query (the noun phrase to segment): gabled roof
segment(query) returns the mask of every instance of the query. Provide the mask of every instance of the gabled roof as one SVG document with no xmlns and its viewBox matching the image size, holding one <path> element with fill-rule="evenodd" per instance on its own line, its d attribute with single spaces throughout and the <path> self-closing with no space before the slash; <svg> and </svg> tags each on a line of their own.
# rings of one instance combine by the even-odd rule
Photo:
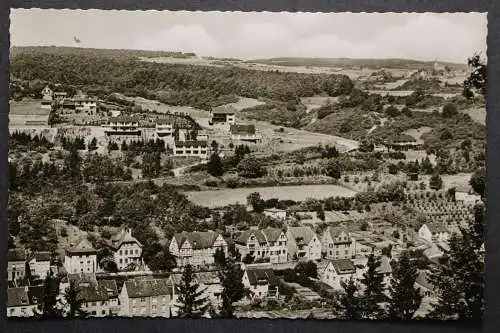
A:
<svg viewBox="0 0 500 333">
<path fill-rule="evenodd" d="M 418 275 L 415 281 L 415 283 L 429 290 L 433 290 L 434 287 L 433 286 L 430 282 L 428 278 L 428 272 L 424 270 L 421 270 Z"/>
<path fill-rule="evenodd" d="M 10 249 L 8 252 L 8 261 L 25 261 L 26 259 L 25 250 L 23 249 L 18 248 L 14 249 Z"/>
<path fill-rule="evenodd" d="M 134 279 L 125 282 L 126 292 L 127 290 L 128 297 L 133 298 L 156 296 L 168 295 L 172 296 L 172 291 L 173 287 L 168 279 L 150 279 L 146 280 Z"/>
<path fill-rule="evenodd" d="M 82 272 L 78 273 L 71 273 L 67 275 L 68 284 L 69 283 L 75 283 L 78 285 L 86 284 L 93 285 L 97 285 L 97 280 L 95 274 L 96 273 L 85 273 Z"/>
<path fill-rule="evenodd" d="M 82 286 L 79 286 L 79 290 L 78 295 L 81 299 L 87 302 L 106 301 L 111 298 L 118 297 L 118 292 L 116 284 L 116 281 L 112 280 L 101 280 L 94 284 Z"/>
<path fill-rule="evenodd" d="M 332 239 L 335 243 L 337 243 L 337 239 L 340 235 L 343 232 L 347 234 L 348 240 L 347 242 L 351 242 L 351 238 L 348 229 L 342 226 L 338 226 L 332 227 L 334 226 L 329 226 L 327 229 L 327 231 L 330 235 Z"/>
<path fill-rule="evenodd" d="M 131 233 L 130 229 L 124 228 L 122 228 L 122 229 L 111 237 L 110 242 L 110 246 L 116 250 L 120 248 L 122 244 L 125 244 L 134 243 L 141 247 L 142 247 L 142 245 L 136 238 L 131 235 Z"/>
<path fill-rule="evenodd" d="M 82 238 L 75 246 L 71 248 L 66 250 L 68 254 L 79 254 L 77 253 L 86 254 L 84 253 L 91 254 L 96 254 L 97 250 L 93 248 L 92 244 L 91 244 L 87 238 Z"/>
<path fill-rule="evenodd" d="M 297 243 L 300 238 L 304 244 L 309 244 L 316 234 L 315 233 L 310 227 L 288 227 L 288 231 L 292 236 L 292 237 Z"/>
<path fill-rule="evenodd" d="M 246 245 L 251 235 L 254 235 L 259 243 L 260 244 L 266 244 L 266 238 L 262 231 L 257 229 L 249 229 L 251 230 L 246 230 L 241 233 L 239 237 L 234 241 L 239 244 Z"/>
<path fill-rule="evenodd" d="M 342 274 L 350 274 L 355 273 L 356 269 L 356 268 L 350 259 L 338 259 L 336 260 L 331 260 L 331 264 L 332 264 L 337 274 L 341 275 Z"/>
<path fill-rule="evenodd" d="M 42 251 L 40 252 L 36 252 L 32 253 L 28 256 L 27 260 L 30 261 L 33 259 L 34 259 L 38 262 L 50 261 L 51 259 L 51 253 L 47 251 Z"/>
<path fill-rule="evenodd" d="M 276 286 L 278 282 L 273 270 L 269 268 L 247 268 L 246 271 L 250 284 L 251 285 L 255 286 L 256 285 L 264 285 L 268 284 L 270 286 Z"/>
<path fill-rule="evenodd" d="M 270 242 L 276 242 L 279 238 L 283 231 L 281 229 L 268 227 L 262 230 L 261 231 L 269 243 Z"/>
<path fill-rule="evenodd" d="M 390 259 L 386 256 L 382 256 L 381 259 L 381 263 L 377 271 L 382 274 L 388 274 L 392 273 L 392 267 L 390 263 Z"/>
<path fill-rule="evenodd" d="M 256 132 L 255 125 L 251 124 L 247 125 L 239 124 L 234 124 L 236 125 L 231 125 L 230 130 L 231 133 L 234 134 L 255 134 Z"/>
<path fill-rule="evenodd" d="M 99 286 L 105 290 L 110 298 L 118 297 L 118 288 L 115 280 L 99 280 L 98 282 Z"/>
<path fill-rule="evenodd" d="M 15 288 L 8 288 L 7 291 L 7 307 L 25 306 L 29 305 L 28 288 L 22 287 L 19 287 Z"/>
<path fill-rule="evenodd" d="M 175 234 L 174 236 L 177 242 L 179 249 L 183 244 L 187 240 L 193 249 L 200 249 L 211 248 L 220 234 L 212 231 L 208 231 L 206 232 L 184 232 Z"/>
</svg>

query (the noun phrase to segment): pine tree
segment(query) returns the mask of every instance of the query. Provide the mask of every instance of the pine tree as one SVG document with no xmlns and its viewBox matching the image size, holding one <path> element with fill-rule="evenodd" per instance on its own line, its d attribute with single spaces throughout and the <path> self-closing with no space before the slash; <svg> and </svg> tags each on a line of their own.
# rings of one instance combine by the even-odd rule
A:
<svg viewBox="0 0 500 333">
<path fill-rule="evenodd" d="M 178 315 L 182 318 L 198 318 L 204 315 L 208 310 L 209 306 L 207 298 L 203 295 L 205 290 L 200 290 L 200 284 L 195 280 L 192 265 L 187 265 L 184 269 L 179 287 L 179 293 L 178 297 L 179 307 Z"/>
<path fill-rule="evenodd" d="M 207 172 L 211 175 L 215 177 L 218 177 L 223 175 L 224 174 L 224 170 L 222 162 L 218 154 L 217 153 L 213 153 L 210 157 L 208 162 L 207 165 Z"/>
<path fill-rule="evenodd" d="M 35 310 L 35 316 L 45 318 L 60 318 L 63 314 L 62 309 L 59 308 L 59 302 L 57 297 L 59 290 L 59 281 L 54 277 L 52 271 L 46 275 L 43 287 L 43 297 L 39 305 L 37 310 Z"/>
<path fill-rule="evenodd" d="M 375 257 L 372 252 L 368 258 L 367 266 L 367 270 L 363 275 L 363 277 L 360 281 L 365 287 L 362 298 L 362 306 L 363 318 L 368 319 L 381 319 L 384 315 L 384 311 L 380 305 L 380 303 L 386 301 L 386 296 L 384 293 L 385 287 L 383 274 L 379 271 L 381 264 L 380 258 Z"/>
<path fill-rule="evenodd" d="M 418 271 L 414 264 L 410 261 L 410 255 L 406 252 L 404 252 L 399 261 L 394 263 L 390 288 L 389 302 L 389 317 L 393 320 L 408 320 L 413 318 L 415 313 L 420 306 L 422 299 L 420 292 L 415 285 L 416 280 L 418 275 Z"/>
<path fill-rule="evenodd" d="M 222 303 L 220 307 L 220 317 L 227 318 L 234 318 L 234 303 L 242 299 L 245 293 L 245 288 L 242 282 L 243 271 L 239 265 L 234 263 L 232 260 L 228 259 L 225 268 L 220 275 L 220 278 L 223 289 L 221 297 L 222 297 Z"/>
<path fill-rule="evenodd" d="M 449 250 L 445 251 L 444 255 L 439 264 L 432 267 L 429 280 L 436 290 L 437 298 L 429 317 L 436 319 L 455 319 L 479 322 L 483 319 L 484 307 L 484 257 L 482 249 L 484 242 L 484 206 L 480 204 L 474 207 L 474 218 L 469 225 L 460 227 L 461 235 L 453 234 L 449 240 Z"/>
<path fill-rule="evenodd" d="M 66 302 L 69 306 L 69 311 L 68 309 L 67 317 L 72 318 L 81 317 L 85 317 L 89 314 L 84 310 L 82 308 L 84 302 L 83 298 L 79 297 L 80 290 L 74 281 L 71 281 L 69 287 L 65 291 L 64 297 Z"/>
<path fill-rule="evenodd" d="M 360 289 L 358 285 L 352 277 L 348 282 L 341 282 L 341 284 L 343 291 L 339 298 L 336 301 L 334 305 L 334 312 L 336 316 L 340 319 L 353 320 L 357 320 L 362 319 L 362 299 L 360 293 Z"/>
</svg>

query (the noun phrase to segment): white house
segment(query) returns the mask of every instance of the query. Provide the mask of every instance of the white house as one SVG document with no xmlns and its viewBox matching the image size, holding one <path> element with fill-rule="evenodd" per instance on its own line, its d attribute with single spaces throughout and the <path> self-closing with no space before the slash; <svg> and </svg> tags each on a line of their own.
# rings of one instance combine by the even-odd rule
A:
<svg viewBox="0 0 500 333">
<path fill-rule="evenodd" d="M 53 90 L 48 86 L 47 86 L 43 88 L 41 92 L 42 96 L 42 99 L 46 101 L 52 101 L 53 97 Z"/>
<path fill-rule="evenodd" d="M 210 231 L 205 232 L 184 232 L 175 234 L 170 243 L 169 247 L 169 251 L 175 258 L 178 267 L 183 267 L 189 264 L 196 267 L 205 266 L 214 264 L 214 255 L 217 249 L 221 249 L 227 256 L 228 250 L 228 245 L 222 235 L 216 232 Z"/>
<path fill-rule="evenodd" d="M 351 260 L 347 259 L 338 259 L 329 261 L 325 268 L 318 274 L 321 281 L 327 284 L 336 290 L 342 290 L 342 282 L 347 282 L 351 279 L 357 279 L 356 271 L 356 267 Z"/>
<path fill-rule="evenodd" d="M 87 98 L 82 98 L 76 97 L 78 98 L 73 99 L 74 103 L 75 111 L 80 112 L 84 112 L 90 115 L 94 115 L 97 113 L 98 103 L 97 99 Z"/>
<path fill-rule="evenodd" d="M 418 236 L 422 239 L 426 240 L 428 242 L 434 242 L 443 243 L 449 240 L 450 234 L 448 230 L 444 225 L 436 223 L 427 223 L 422 225 L 418 232 Z"/>
<path fill-rule="evenodd" d="M 355 240 L 351 236 L 347 228 L 341 226 L 339 227 L 335 227 L 329 226 L 324 232 L 321 240 L 322 246 L 322 252 L 324 257 L 328 259 L 351 259 L 356 256 L 355 245 Z"/>
<path fill-rule="evenodd" d="M 139 270 L 143 265 L 142 254 L 142 250 L 143 246 L 136 238 L 132 236 L 132 230 L 129 228 L 122 228 L 118 233 L 112 236 L 109 243 L 110 247 L 114 250 L 114 260 L 119 270 L 123 270 L 131 267 L 135 270 Z"/>
<path fill-rule="evenodd" d="M 171 120 L 169 119 L 158 119 L 155 126 L 155 134 L 157 138 L 172 137 L 174 134 L 174 128 Z"/>
<path fill-rule="evenodd" d="M 287 215 L 286 210 L 275 208 L 268 208 L 263 210 L 264 215 L 269 216 L 269 217 L 281 220 L 285 220 Z"/>
<path fill-rule="evenodd" d="M 208 145 L 206 141 L 181 141 L 175 140 L 173 150 L 175 156 L 193 156 L 200 157 L 206 159 L 208 155 Z"/>
<path fill-rule="evenodd" d="M 287 232 L 288 250 L 289 258 L 294 260 L 299 259 L 313 260 L 317 260 L 321 259 L 321 243 L 318 237 L 314 231 L 309 227 L 288 227 Z"/>
<path fill-rule="evenodd" d="M 209 125 L 217 125 L 217 124 L 229 126 L 235 124 L 235 109 L 232 107 L 222 106 L 220 107 L 215 108 L 210 112 L 209 121 Z"/>
<path fill-rule="evenodd" d="M 474 192 L 474 190 L 469 186 L 457 186 L 455 189 L 455 200 L 460 203 L 471 205 L 475 204 L 481 200 L 481 196 Z"/>
<path fill-rule="evenodd" d="M 75 246 L 67 250 L 64 260 L 64 267 L 68 273 L 95 273 L 97 270 L 97 252 L 86 238 L 82 238 Z"/>
<path fill-rule="evenodd" d="M 243 285 L 248 288 L 251 293 L 251 298 L 255 298 L 278 297 L 279 293 L 278 286 L 278 281 L 276 277 L 272 268 L 268 265 L 261 265 L 258 264 L 254 265 L 246 265 L 242 279 Z"/>
<path fill-rule="evenodd" d="M 26 254 L 24 249 L 17 248 L 15 249 L 9 249 L 7 259 L 8 264 L 7 271 L 7 281 L 16 281 L 25 277 L 26 271 Z"/>
<path fill-rule="evenodd" d="M 170 317 L 175 314 L 175 304 L 172 303 L 175 298 L 175 292 L 173 284 L 166 278 L 160 279 L 134 279 L 125 281 L 118 298 L 121 306 L 120 316 L 164 317 Z"/>
<path fill-rule="evenodd" d="M 240 254 L 242 259 L 249 255 L 256 259 L 261 259 L 267 257 L 268 251 L 268 246 L 266 238 L 262 232 L 257 228 L 251 228 L 242 232 L 235 241 L 235 245 Z"/>
<path fill-rule="evenodd" d="M 287 237 L 286 233 L 282 230 L 277 228 L 269 228 L 262 229 L 261 231 L 265 238 L 267 243 L 268 256 L 270 259 L 270 263 L 284 263 L 288 261 L 288 244 Z"/>
<path fill-rule="evenodd" d="M 32 276 L 36 276 L 40 278 L 44 278 L 50 271 L 51 252 L 34 252 L 29 255 L 27 259 L 31 275 Z"/>
<path fill-rule="evenodd" d="M 198 141 L 203 141 L 208 142 L 209 138 L 209 136 L 207 132 L 205 131 L 200 131 L 202 130 L 198 131 L 196 139 Z"/>
</svg>

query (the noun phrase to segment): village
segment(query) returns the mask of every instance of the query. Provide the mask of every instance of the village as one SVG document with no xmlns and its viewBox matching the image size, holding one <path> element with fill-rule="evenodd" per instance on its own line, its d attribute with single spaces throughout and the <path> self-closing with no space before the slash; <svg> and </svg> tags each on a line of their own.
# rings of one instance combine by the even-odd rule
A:
<svg viewBox="0 0 500 333">
<path fill-rule="evenodd" d="M 172 107 L 157 101 L 114 93 L 103 97 L 81 90 L 68 93 L 68 88 L 51 82 L 38 86 L 37 97 L 12 102 L 10 134 L 15 143 L 9 156 L 9 163 L 21 165 L 31 156 L 39 155 L 40 163 L 52 163 L 63 172 L 81 172 L 89 188 L 67 195 L 78 199 L 71 212 L 52 216 L 50 220 L 55 236 L 53 247 L 26 244 L 19 230 L 9 242 L 7 279 L 9 283 L 7 313 L 11 317 L 32 317 L 36 314 L 47 290 L 47 277 L 51 277 L 60 307 L 69 308 L 66 295 L 68 288 L 77 288 L 83 311 L 94 317 L 120 316 L 177 317 L 180 310 L 179 296 L 185 270 L 188 266 L 209 308 L 218 310 L 222 305 L 224 261 L 229 260 L 241 268 L 245 296 L 235 302 L 236 317 L 305 318 L 335 318 L 329 301 L 341 294 L 349 281 L 360 282 L 369 269 L 368 260 L 377 260 L 385 289 L 390 288 L 394 264 L 407 252 L 419 263 L 415 287 L 423 296 L 415 316 L 425 317 L 438 299 L 435 288 L 429 281 L 430 271 L 450 249 L 449 240 L 475 218 L 474 208 L 483 200 L 473 183 L 474 172 L 482 167 L 480 157 L 460 156 L 465 149 L 481 150 L 481 138 L 453 134 L 458 143 L 445 154 L 441 148 L 429 149 L 426 135 L 434 130 L 428 126 L 418 126 L 397 135 L 380 135 L 386 139 L 369 140 L 370 134 L 384 129 L 384 124 L 409 112 L 444 117 L 448 104 L 463 102 L 456 84 L 450 96 L 438 97 L 432 111 L 419 110 L 420 105 L 407 112 L 397 100 L 415 97 L 415 90 L 404 96 L 390 95 L 391 90 L 375 90 L 372 86 L 383 82 L 389 71 L 381 70 L 355 78 L 356 87 L 368 94 L 364 102 L 377 95 L 382 106 L 375 112 L 384 116 L 374 125 L 364 126 L 365 135 L 359 136 L 322 133 L 320 111 L 342 106 L 341 97 L 324 98 L 303 117 L 310 117 L 310 124 L 304 127 L 274 124 L 254 115 L 264 103 L 254 99 L 242 108 L 233 102 L 200 110 L 193 107 Z M 146 199 L 128 198 L 128 203 L 165 200 L 165 209 L 150 219 L 138 215 L 136 222 L 101 212 L 104 216 L 90 214 L 104 209 L 92 197 L 99 189 L 100 182 L 154 188 Z M 447 79 L 466 74 L 436 63 L 428 70 L 409 70 L 402 78 L 390 79 L 391 83 Z M 145 227 L 153 229 L 160 246 L 153 255 L 147 236 L 143 236 Z M 71 169 L 71 156 L 83 156 L 82 169 L 92 163 L 94 170 Z M 21 227 L 30 223 L 29 214 L 21 209 L 14 219 Z M 103 180 L 97 175 L 110 164 L 110 176 Z M 287 107 L 288 111 L 313 102 L 301 101 Z M 457 118 L 469 110 L 454 108 L 452 116 Z M 24 148 L 24 137 L 29 142 L 37 142 L 34 147 Z M 129 153 L 141 152 L 125 162 Z M 342 97 L 352 102 L 354 93 Z M 92 161 L 94 155 L 109 159 Z M 480 126 L 468 117 L 464 122 Z M 17 175 L 28 171 L 18 166 Z M 135 209 L 122 204 L 120 210 Z M 196 211 L 198 216 L 184 216 Z"/>
</svg>

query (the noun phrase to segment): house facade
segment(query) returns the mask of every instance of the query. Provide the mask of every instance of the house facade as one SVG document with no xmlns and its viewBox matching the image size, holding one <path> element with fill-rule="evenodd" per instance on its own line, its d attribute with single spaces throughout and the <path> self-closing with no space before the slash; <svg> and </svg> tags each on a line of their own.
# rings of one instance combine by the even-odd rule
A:
<svg viewBox="0 0 500 333">
<path fill-rule="evenodd" d="M 418 236 L 422 239 L 428 242 L 435 242 L 442 243 L 447 242 L 450 236 L 450 233 L 447 228 L 443 225 L 434 223 L 427 224 L 423 224 L 418 232 Z"/>
<path fill-rule="evenodd" d="M 160 279 L 136 279 L 125 281 L 118 298 L 121 306 L 120 316 L 164 317 L 169 317 L 176 314 L 174 301 L 175 297 L 175 290 L 170 280 L 166 278 Z"/>
<path fill-rule="evenodd" d="M 230 107 L 218 107 L 213 109 L 210 113 L 209 120 L 209 125 L 223 125 L 230 126 L 235 124 L 235 112 L 234 108 Z"/>
<path fill-rule="evenodd" d="M 228 245 L 222 235 L 216 232 L 210 231 L 205 232 L 184 232 L 175 234 L 170 243 L 169 247 L 169 251 L 175 258 L 178 267 L 183 267 L 189 264 L 196 267 L 200 267 L 214 264 L 214 255 L 217 249 L 221 249 L 227 256 L 228 250 Z"/>
<path fill-rule="evenodd" d="M 108 136 L 120 135 L 125 136 L 141 136 L 141 131 L 139 127 L 139 121 L 132 117 L 119 116 L 117 117 L 110 117 L 107 122 L 102 126 L 105 127 L 105 135 Z"/>
<path fill-rule="evenodd" d="M 95 273 L 97 270 L 97 252 L 86 238 L 83 238 L 73 247 L 67 250 L 64 260 L 64 267 L 68 273 Z"/>
<path fill-rule="evenodd" d="M 287 232 L 288 250 L 289 260 L 295 260 L 299 259 L 308 260 L 317 260 L 321 259 L 321 252 L 322 248 L 321 243 L 319 238 L 313 230 L 309 227 L 288 227 Z"/>
<path fill-rule="evenodd" d="M 356 267 L 351 260 L 347 259 L 330 260 L 323 270 L 318 274 L 321 281 L 327 284 L 336 290 L 342 290 L 342 283 L 347 282 L 351 279 L 357 279 L 356 271 Z"/>
<path fill-rule="evenodd" d="M 122 228 L 118 233 L 111 237 L 109 244 L 114 251 L 113 257 L 116 264 L 119 270 L 131 269 L 136 270 L 140 269 L 144 264 L 142 258 L 142 252 L 143 246 L 136 238 L 132 236 L 132 230 L 129 228 Z"/>
<path fill-rule="evenodd" d="M 48 86 L 47 86 L 43 88 L 41 92 L 42 98 L 43 100 L 48 101 L 52 101 L 53 97 L 53 90 Z"/>
<path fill-rule="evenodd" d="M 285 220 L 287 215 L 287 214 L 286 210 L 275 208 L 269 208 L 263 210 L 264 215 L 269 216 L 269 217 L 281 220 Z"/>
<path fill-rule="evenodd" d="M 16 281 L 25 277 L 26 273 L 26 254 L 24 249 L 18 249 L 12 249 L 8 251 L 7 262 L 8 262 L 7 273 L 7 281 Z"/>
<path fill-rule="evenodd" d="M 270 259 L 270 263 L 284 263 L 288 261 L 288 245 L 287 236 L 285 232 L 280 229 L 276 228 L 271 228 L 269 227 L 261 231 L 265 238 L 267 243 L 267 247 L 268 255 Z"/>
<path fill-rule="evenodd" d="M 254 298 L 279 297 L 278 282 L 273 270 L 270 266 L 252 265 L 247 265 L 247 267 L 245 268 L 242 280 L 243 285 L 250 291 L 250 297 Z"/>
<path fill-rule="evenodd" d="M 324 258 L 331 259 L 351 259 L 355 257 L 356 253 L 355 240 L 351 236 L 349 232 L 346 228 L 342 227 L 334 227 L 330 226 L 324 231 L 321 242 L 322 244 L 322 251 Z"/>
<path fill-rule="evenodd" d="M 174 128 L 172 122 L 168 119 L 160 119 L 156 121 L 155 130 L 155 134 L 157 138 L 173 137 L 174 133 Z"/>
<path fill-rule="evenodd" d="M 50 271 L 51 253 L 49 252 L 34 252 L 29 255 L 27 260 L 31 275 L 32 276 L 36 276 L 40 278 L 45 278 Z"/>
<path fill-rule="evenodd" d="M 235 124 L 230 126 L 231 139 L 234 141 L 240 141 L 253 142 L 255 143 L 261 140 L 260 136 L 256 133 L 256 129 L 254 124 L 247 125 L 239 124 Z"/>
<path fill-rule="evenodd" d="M 96 99 L 88 98 L 76 98 L 72 101 L 74 101 L 74 107 L 76 112 L 84 112 L 90 115 L 95 115 L 97 112 L 98 105 L 98 101 Z"/>
<path fill-rule="evenodd" d="M 208 145 L 206 141 L 181 141 L 175 140 L 173 150 L 174 156 L 191 156 L 198 157 L 206 159 L 208 156 Z"/>
<path fill-rule="evenodd" d="M 268 246 L 267 241 L 263 233 L 259 229 L 255 228 L 251 228 L 251 229 L 243 231 L 235 241 L 235 245 L 240 254 L 242 259 L 249 255 L 256 259 L 261 259 L 267 256 L 268 250 Z"/>
<path fill-rule="evenodd" d="M 30 287 L 26 286 L 25 287 L 11 288 L 7 288 L 7 317 L 32 317 L 37 313 L 37 309 L 40 302 L 43 298 L 43 287 L 39 286 Z"/>
</svg>

